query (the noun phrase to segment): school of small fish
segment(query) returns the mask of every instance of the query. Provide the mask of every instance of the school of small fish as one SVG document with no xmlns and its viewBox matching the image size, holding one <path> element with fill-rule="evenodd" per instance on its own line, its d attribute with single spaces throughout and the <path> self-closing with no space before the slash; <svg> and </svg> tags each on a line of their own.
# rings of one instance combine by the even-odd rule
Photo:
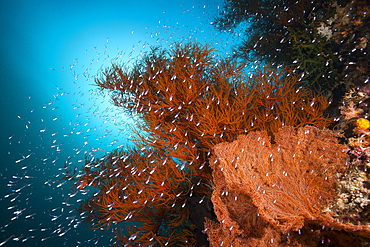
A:
<svg viewBox="0 0 370 247">
<path fill-rule="evenodd" d="M 109 234 L 99 229 L 91 230 L 83 227 L 81 220 L 85 215 L 78 215 L 76 209 L 89 190 L 85 190 L 86 184 L 79 185 L 80 190 L 74 193 L 70 193 L 71 184 L 64 180 L 58 181 L 63 175 L 65 165 L 71 168 L 84 166 L 86 158 L 92 160 L 118 148 L 128 145 L 127 139 L 131 137 L 130 125 L 135 125 L 137 120 L 128 118 L 110 103 L 110 95 L 101 93 L 92 85 L 96 76 L 112 62 L 124 63 L 132 63 L 154 44 L 171 47 L 174 42 L 184 42 L 202 40 L 212 43 L 221 51 L 226 50 L 221 56 L 230 55 L 233 39 L 241 37 L 241 33 L 220 34 L 215 31 L 211 33 L 204 32 L 205 27 L 209 28 L 212 23 L 203 21 L 199 23 L 175 21 L 160 17 L 155 31 L 145 27 L 147 40 L 135 40 L 135 34 L 139 31 L 132 29 L 127 38 L 134 43 L 130 51 L 110 46 L 110 37 L 100 41 L 100 45 L 86 48 L 80 58 L 74 58 L 70 64 L 61 68 L 49 67 L 50 73 L 69 73 L 69 80 L 55 84 L 55 89 L 49 100 L 42 105 L 31 95 L 26 99 L 19 99 L 27 102 L 23 113 L 10 120 L 23 127 L 15 133 L 9 133 L 7 155 L 13 159 L 13 164 L 7 166 L 8 168 L 0 173 L 0 177 L 3 182 L 3 193 L 0 202 L 4 210 L 0 227 L 1 233 L 0 246 L 13 246 L 20 243 L 27 246 L 40 246 L 44 242 L 49 246 L 74 246 L 103 245 L 111 241 Z M 199 14 L 206 17 L 207 5 L 193 7 L 182 12 L 186 16 Z M 81 60 L 86 61 L 86 57 L 91 59 L 89 64 L 81 64 Z M 207 20 L 212 20 L 210 14 Z M 216 11 L 221 10 L 218 5 Z"/>
</svg>

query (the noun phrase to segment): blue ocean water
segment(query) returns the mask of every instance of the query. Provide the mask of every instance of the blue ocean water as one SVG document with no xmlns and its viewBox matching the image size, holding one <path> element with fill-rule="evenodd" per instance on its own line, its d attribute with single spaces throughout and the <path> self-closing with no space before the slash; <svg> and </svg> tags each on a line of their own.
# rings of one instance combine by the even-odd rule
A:
<svg viewBox="0 0 370 247">
<path fill-rule="evenodd" d="M 104 68 L 113 62 L 130 63 L 153 45 L 160 45 L 164 48 L 170 47 L 173 42 L 189 42 L 211 43 L 224 56 L 228 56 L 233 44 L 240 38 L 240 33 L 229 33 L 221 34 L 214 30 L 210 23 L 220 9 L 221 0 L 129 1 L 59 1 L 16 0 L 12 1 L 1 1 L 0 16 L 0 33 L 2 38 L 0 42 L 0 92 L 1 120 L 0 143 L 1 147 L 0 194 L 0 246 L 108 246 L 112 240 L 110 233 L 99 229 L 94 231 L 82 225 L 75 209 L 78 205 L 79 195 L 67 201 L 70 184 L 56 181 L 62 177 L 64 163 L 77 166 L 83 166 L 85 155 L 101 156 L 120 146 L 130 145 L 127 140 L 131 133 L 128 125 L 136 123 L 112 106 L 108 95 L 99 95 L 94 84 L 94 77 Z"/>
</svg>

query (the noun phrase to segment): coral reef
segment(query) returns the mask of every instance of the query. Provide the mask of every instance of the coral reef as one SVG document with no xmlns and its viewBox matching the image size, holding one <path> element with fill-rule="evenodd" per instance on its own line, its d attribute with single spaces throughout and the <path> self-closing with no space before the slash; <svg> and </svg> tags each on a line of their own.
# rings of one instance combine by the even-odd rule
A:
<svg viewBox="0 0 370 247">
<path fill-rule="evenodd" d="M 285 36 L 281 43 L 286 46 L 289 45 L 285 50 L 292 60 L 288 62 L 302 77 L 302 84 L 306 85 L 317 91 L 328 93 L 328 89 L 332 89 L 335 87 L 337 75 L 337 70 L 335 70 L 335 65 L 339 60 L 333 53 L 331 44 L 329 41 L 328 37 L 322 38 L 318 37 L 317 33 L 313 31 L 307 33 L 307 29 L 312 29 L 312 25 L 302 24 L 301 28 L 293 27 L 288 27 Z M 329 35 L 331 33 L 325 33 L 325 35 Z"/>
<path fill-rule="evenodd" d="M 95 193 L 83 201 L 79 210 L 84 217 L 84 221 L 94 227 L 115 227 L 117 242 L 123 245 L 160 245 L 185 246 L 205 243 L 202 235 L 204 216 L 217 222 L 209 204 L 212 193 L 213 179 L 209 161 L 213 146 L 226 141 L 233 141 L 238 135 L 255 131 L 264 131 L 273 137 L 281 126 L 289 125 L 296 128 L 311 124 L 324 128 L 331 120 L 323 113 L 329 105 L 329 99 L 321 94 L 315 94 L 309 89 L 299 85 L 300 77 L 291 70 L 284 68 L 276 70 L 268 66 L 258 69 L 249 76 L 245 71 L 246 65 L 231 59 L 215 60 L 210 47 L 195 44 L 175 45 L 167 52 L 157 47 L 140 59 L 131 69 L 113 64 L 95 82 L 102 91 L 109 91 L 115 105 L 139 121 L 134 138 L 135 148 L 126 151 L 118 150 L 101 158 L 87 159 L 81 172 L 71 171 L 67 166 L 65 178 L 74 182 L 73 191 L 96 189 Z M 120 228 L 120 223 L 130 223 L 126 232 Z"/>
<path fill-rule="evenodd" d="M 117 242 L 121 244 L 137 244 L 141 243 L 166 245 L 194 244 L 195 240 L 192 231 L 193 226 L 188 218 L 189 212 L 184 205 L 186 200 L 182 194 L 187 194 L 190 189 L 190 182 L 184 171 L 179 170 L 173 159 L 167 158 L 165 163 L 162 156 L 154 151 L 130 149 L 126 152 L 117 150 L 100 159 L 86 160 L 83 172 L 72 178 L 85 182 L 94 187 L 93 194 L 82 202 L 78 210 L 85 222 L 90 224 L 95 229 L 106 227 L 115 226 Z M 128 226 L 125 235 L 118 224 L 123 221 L 135 223 Z M 148 157 L 162 162 L 153 163 Z M 76 192 L 83 188 L 76 187 Z"/>
<path fill-rule="evenodd" d="M 354 86 L 361 87 L 367 83 L 369 76 L 369 66 L 368 62 L 369 58 L 369 48 L 367 44 L 370 37 L 370 21 L 369 17 L 370 5 L 369 1 L 365 0 L 357 0 L 355 1 L 346 1 L 340 5 L 336 2 L 333 2 L 327 5 L 328 15 L 330 11 L 330 16 L 327 15 L 322 18 L 326 18 L 326 25 L 332 32 L 332 50 L 334 54 L 339 60 L 336 65 L 335 68 L 339 74 L 337 77 L 339 84 L 344 85 L 348 90 Z"/>
<path fill-rule="evenodd" d="M 321 1 L 281 1 L 277 0 L 265 2 L 259 4 L 252 1 L 243 1 L 229 0 L 220 15 L 215 18 L 215 24 L 218 29 L 223 31 L 232 29 L 240 23 L 247 23 L 245 31 L 245 40 L 241 42 L 234 54 L 238 57 L 251 61 L 269 62 L 278 66 L 282 64 L 293 67 L 303 78 L 302 83 L 309 86 L 314 90 L 333 96 L 333 103 L 329 111 L 333 117 L 337 114 L 338 103 L 349 89 L 355 86 L 362 87 L 369 81 L 369 59 L 370 49 L 368 43 L 370 38 L 369 19 L 370 4 L 368 0 L 340 1 L 327 0 Z"/>
<path fill-rule="evenodd" d="M 237 140 L 231 143 L 222 143 L 214 147 L 214 154 L 210 163 L 213 169 L 215 188 L 212 196 L 212 200 L 219 223 L 207 221 L 207 232 L 212 246 L 315 246 L 326 243 L 335 246 L 357 246 L 361 241 L 361 237 L 370 237 L 370 226 L 342 222 L 325 209 L 336 199 L 336 186 L 340 178 L 348 168 L 347 146 L 338 143 L 330 130 L 322 130 L 309 126 L 305 126 L 296 131 L 291 127 L 282 127 L 273 140 L 264 132 L 252 132 L 246 135 L 239 136 Z"/>
<path fill-rule="evenodd" d="M 86 158 L 84 167 L 73 171 L 67 165 L 64 179 L 73 182 L 70 198 L 80 192 L 89 195 L 80 205 L 78 210 L 84 222 L 94 228 L 114 228 L 116 240 L 115 245 L 134 246 L 208 246 L 207 235 L 211 246 L 364 246 L 370 237 L 370 126 L 369 47 L 368 42 L 370 38 L 369 0 L 318 1 L 302 0 L 244 1 L 228 0 L 220 17 L 216 17 L 215 26 L 221 30 L 231 29 L 244 22 L 254 19 L 246 30 L 247 38 L 235 53 L 236 57 L 259 61 L 268 65 L 258 68 L 250 74 L 246 74 L 246 64 L 231 58 L 217 60 L 210 46 L 197 43 L 175 44 L 168 51 L 155 46 L 131 67 L 120 64 L 112 64 L 94 81 L 103 93 L 110 93 L 113 104 L 137 120 L 138 125 L 132 129 L 134 133 L 134 148 L 120 148 L 102 157 Z"/>
<path fill-rule="evenodd" d="M 368 168 L 370 167 L 370 135 L 368 118 L 370 113 L 368 105 L 369 101 L 369 96 L 368 85 L 362 88 L 350 90 L 345 96 L 340 108 L 341 114 L 337 119 L 334 129 L 343 142 L 347 144 L 350 148 L 349 153 L 350 157 L 349 168 L 345 175 L 337 185 L 337 192 L 338 196 L 334 204 L 327 209 L 334 213 L 334 216 L 345 222 L 350 222 L 354 224 L 360 224 L 367 225 L 370 223 L 369 210 L 370 176 Z"/>
<path fill-rule="evenodd" d="M 338 197 L 336 200 L 334 205 L 332 205 L 328 208 L 328 212 L 334 212 L 333 217 L 338 218 L 344 222 L 350 222 L 354 224 L 363 224 L 368 225 L 369 221 L 368 212 L 368 207 L 370 200 L 369 196 L 370 190 L 368 187 L 369 182 L 367 173 L 361 170 L 356 166 L 351 166 L 345 177 L 338 183 L 337 188 Z"/>
</svg>

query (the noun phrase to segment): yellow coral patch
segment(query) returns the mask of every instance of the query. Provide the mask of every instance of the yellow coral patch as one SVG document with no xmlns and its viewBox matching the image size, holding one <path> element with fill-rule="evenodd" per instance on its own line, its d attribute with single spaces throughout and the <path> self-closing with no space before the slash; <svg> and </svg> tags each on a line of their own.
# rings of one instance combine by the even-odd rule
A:
<svg viewBox="0 0 370 247">
<path fill-rule="evenodd" d="M 369 120 L 362 118 L 360 119 L 358 119 L 356 123 L 356 124 L 359 129 L 363 129 L 364 130 L 369 128 L 370 127 L 370 123 Z"/>
</svg>

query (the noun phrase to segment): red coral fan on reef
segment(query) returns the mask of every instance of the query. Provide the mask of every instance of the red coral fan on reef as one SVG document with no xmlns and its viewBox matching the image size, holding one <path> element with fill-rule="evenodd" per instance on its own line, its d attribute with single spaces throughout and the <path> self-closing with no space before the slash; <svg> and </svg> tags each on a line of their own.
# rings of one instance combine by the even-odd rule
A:
<svg viewBox="0 0 370 247">
<path fill-rule="evenodd" d="M 84 221 L 91 224 L 94 228 L 116 226 L 115 233 L 119 243 L 135 245 L 159 245 L 186 246 L 195 243 L 193 232 L 195 221 L 199 232 L 203 229 L 203 222 L 195 219 L 202 219 L 213 211 L 209 203 L 212 193 L 212 170 L 208 164 L 213 146 L 226 141 L 233 141 L 238 135 L 254 131 L 265 131 L 272 136 L 284 125 L 299 127 L 309 124 L 325 127 L 330 119 L 323 114 L 329 104 L 327 98 L 321 95 L 315 95 L 306 88 L 296 86 L 300 78 L 291 71 L 283 68 L 277 69 L 267 66 L 256 71 L 252 75 L 246 74 L 246 65 L 231 59 L 216 59 L 209 47 L 195 44 L 175 45 L 171 50 L 166 51 L 156 48 L 144 56 L 130 69 L 123 66 L 113 65 L 105 71 L 95 82 L 102 91 L 109 91 L 115 105 L 136 118 L 139 124 L 134 141 L 136 146 L 126 152 L 119 150 L 93 161 L 87 160 L 81 172 L 73 174 L 67 169 L 66 179 L 74 181 L 74 193 L 90 185 L 99 190 L 81 204 L 80 212 L 84 214 Z M 126 233 L 118 226 L 123 222 L 130 222 L 131 225 Z M 199 205 L 204 207 L 195 212 L 193 205 Z"/>
<path fill-rule="evenodd" d="M 352 238 L 349 234 L 370 237 L 370 227 L 361 225 L 345 224 L 334 218 L 325 210 L 336 197 L 336 184 L 340 174 L 344 173 L 347 167 L 347 147 L 337 142 L 331 131 L 305 126 L 296 131 L 291 127 L 284 127 L 279 130 L 272 143 L 266 132 L 252 132 L 247 135 L 240 135 L 236 141 L 229 143 L 221 143 L 214 148 L 215 155 L 210 162 L 213 169 L 215 188 L 212 196 L 212 200 L 219 223 L 212 222 L 207 219 L 207 233 L 212 246 L 315 246 L 320 243 L 330 242 L 336 246 L 357 246 L 359 239 Z"/>
</svg>

